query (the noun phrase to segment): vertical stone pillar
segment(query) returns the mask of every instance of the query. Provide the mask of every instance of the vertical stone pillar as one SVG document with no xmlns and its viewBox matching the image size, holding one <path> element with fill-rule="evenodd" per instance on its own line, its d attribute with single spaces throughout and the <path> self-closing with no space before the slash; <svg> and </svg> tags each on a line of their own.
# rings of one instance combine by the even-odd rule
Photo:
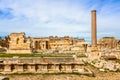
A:
<svg viewBox="0 0 120 80">
<path fill-rule="evenodd" d="M 72 67 L 72 71 L 74 72 L 78 72 L 78 69 L 79 65 L 77 64 L 73 64 Z"/>
<path fill-rule="evenodd" d="M 61 72 L 66 72 L 66 67 L 65 63 L 62 63 L 60 67 L 61 67 Z"/>
<path fill-rule="evenodd" d="M 66 72 L 72 72 L 71 66 L 72 65 L 68 63 L 67 65 L 66 63 Z"/>
<path fill-rule="evenodd" d="M 21 72 L 25 71 L 23 69 L 23 64 L 18 64 L 18 70 L 16 71 Z"/>
<path fill-rule="evenodd" d="M 43 63 L 42 66 L 42 71 L 43 73 L 47 73 L 48 71 L 47 67 L 47 63 Z"/>
<path fill-rule="evenodd" d="M 92 36 L 91 34 L 92 38 L 92 47 L 96 47 L 97 45 L 97 37 L 96 33 L 97 33 L 96 20 L 96 10 L 92 10 L 91 14 L 92 12 L 91 17 L 92 15 L 92 26 L 91 24 L 92 28 Z"/>
<path fill-rule="evenodd" d="M 44 41 L 43 45 L 44 43 L 44 47 L 42 48 L 46 49 L 46 41 Z"/>
<path fill-rule="evenodd" d="M 18 72 L 18 65 L 16 64 L 14 64 L 14 67 L 13 72 Z"/>
<path fill-rule="evenodd" d="M 35 64 L 32 64 L 32 63 L 28 65 L 29 72 L 36 72 L 35 68 Z"/>
<path fill-rule="evenodd" d="M 59 63 L 55 63 L 54 65 L 55 67 L 54 72 L 57 72 L 55 73 L 60 72 L 59 67 Z"/>
<path fill-rule="evenodd" d="M 37 64 L 37 73 L 41 73 L 42 71 L 42 65 L 41 64 Z"/>
<path fill-rule="evenodd" d="M 100 59 L 100 54 L 98 50 L 97 43 L 97 29 L 96 22 L 97 24 L 96 19 L 96 10 L 92 10 L 91 14 L 92 12 L 91 17 L 92 15 L 92 29 L 91 27 L 92 31 L 92 36 L 91 34 L 92 38 L 91 36 L 92 40 L 92 44 L 91 55 L 89 57 L 91 61 L 96 59 Z"/>
<path fill-rule="evenodd" d="M 5 64 L 4 69 L 5 72 L 11 72 L 11 65 L 9 64 Z"/>
<path fill-rule="evenodd" d="M 53 64 L 48 64 L 47 66 L 48 72 L 53 73 L 55 70 L 55 65 Z"/>
</svg>

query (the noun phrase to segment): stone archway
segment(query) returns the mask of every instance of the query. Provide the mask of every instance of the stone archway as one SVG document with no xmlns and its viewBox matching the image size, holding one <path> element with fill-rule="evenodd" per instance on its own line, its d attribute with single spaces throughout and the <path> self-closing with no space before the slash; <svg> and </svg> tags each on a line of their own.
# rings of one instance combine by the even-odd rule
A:
<svg viewBox="0 0 120 80">
<path fill-rule="evenodd" d="M 35 49 L 39 50 L 38 49 L 40 48 L 39 41 L 35 41 Z"/>
</svg>

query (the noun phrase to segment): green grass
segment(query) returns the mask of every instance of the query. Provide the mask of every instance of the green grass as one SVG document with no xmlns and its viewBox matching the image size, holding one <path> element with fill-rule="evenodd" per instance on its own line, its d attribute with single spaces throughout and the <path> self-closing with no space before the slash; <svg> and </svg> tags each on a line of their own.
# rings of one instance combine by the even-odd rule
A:
<svg viewBox="0 0 120 80">
<path fill-rule="evenodd" d="M 65 56 L 56 56 L 44 54 L 0 54 L 0 57 L 12 57 L 16 56 L 21 57 L 67 57 Z M 66 56 L 69 57 L 71 56 Z"/>
<path fill-rule="evenodd" d="M 25 76 L 32 75 L 69 75 L 67 74 L 76 75 L 84 75 L 90 77 L 95 77 L 95 75 L 93 74 L 84 74 L 77 72 L 59 72 L 57 73 L 17 73 L 5 74 L 0 74 L 0 76 L 9 75 L 21 75 Z"/>
<path fill-rule="evenodd" d="M 72 57 L 72 55 L 59 55 L 61 54 L 57 55 L 58 54 L 55 55 L 51 53 L 52 54 L 36 54 L 38 53 L 30 54 L 16 54 L 18 53 L 14 54 L 12 54 L 6 53 L 8 54 L 4 53 L 0 53 L 0 57 L 12 57 L 16 56 L 21 57 Z M 82 55 L 78 55 L 78 57 L 85 57 L 85 55 L 81 54 Z M 68 52 L 68 54 L 69 54 L 69 53 Z"/>
</svg>

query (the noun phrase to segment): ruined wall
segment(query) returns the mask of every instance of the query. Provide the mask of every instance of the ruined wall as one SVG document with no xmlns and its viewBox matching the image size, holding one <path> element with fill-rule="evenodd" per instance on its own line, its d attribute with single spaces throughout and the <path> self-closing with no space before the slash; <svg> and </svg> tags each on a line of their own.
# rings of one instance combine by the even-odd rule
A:
<svg viewBox="0 0 120 80">
<path fill-rule="evenodd" d="M 62 37 L 56 37 L 58 36 L 55 37 L 51 36 L 53 37 L 39 38 L 32 38 L 33 43 L 32 46 L 33 44 L 33 49 L 37 51 L 42 50 L 55 50 L 55 52 L 58 51 L 56 52 L 65 53 L 63 52 L 68 53 L 75 53 L 75 51 L 82 52 L 87 52 L 87 45 L 88 45 L 84 39 L 73 38 L 68 36 Z"/>
<path fill-rule="evenodd" d="M 69 72 L 78 72 L 82 74 L 92 74 L 92 72 L 84 66 L 84 63 L 82 61 L 76 62 L 74 58 L 32 58 L 34 57 L 30 58 L 19 58 L 16 57 L 12 58 L 4 58 L 0 59 L 0 73 L 5 73 L 3 74 L 8 73 L 6 74 L 11 73 L 54 73 Z"/>
<path fill-rule="evenodd" d="M 40 50 L 49 49 L 49 45 L 48 44 L 49 38 L 31 38 L 33 43 L 32 44 L 34 50 Z"/>
<path fill-rule="evenodd" d="M 70 39 L 62 38 L 51 38 L 49 42 L 49 48 L 52 49 L 66 49 L 70 48 L 70 46 L 72 43 Z"/>
<path fill-rule="evenodd" d="M 10 53 L 31 53 L 31 44 L 32 42 L 30 38 L 26 38 L 25 35 L 26 34 L 22 32 L 20 33 L 11 33 L 9 37 L 10 38 L 9 43 L 9 48 L 7 52 Z"/>
<path fill-rule="evenodd" d="M 48 37 L 38 38 L 40 37 L 36 38 L 27 38 L 25 37 L 25 33 L 21 32 L 22 33 L 11 33 L 9 36 L 9 47 L 7 51 L 9 53 L 31 53 L 32 51 L 35 52 L 43 51 L 48 50 L 53 50 L 53 52 L 55 51 L 63 53 L 65 52 L 66 53 L 71 53 L 69 52 L 75 53 L 76 51 L 81 52 L 86 52 L 87 50 L 87 44 L 84 39 L 73 38 L 68 36 L 62 37 Z"/>
<path fill-rule="evenodd" d="M 98 41 L 97 45 L 99 49 L 117 49 L 118 47 L 118 40 L 113 37 L 103 37 L 102 39 L 98 40 Z"/>
</svg>

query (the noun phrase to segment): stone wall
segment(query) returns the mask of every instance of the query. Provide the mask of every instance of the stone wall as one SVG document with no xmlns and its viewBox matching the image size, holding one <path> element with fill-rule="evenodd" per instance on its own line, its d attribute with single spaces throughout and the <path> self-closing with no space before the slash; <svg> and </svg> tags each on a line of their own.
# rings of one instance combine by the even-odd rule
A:
<svg viewBox="0 0 120 80">
<path fill-rule="evenodd" d="M 32 38 L 33 44 L 33 49 L 36 51 L 40 52 L 42 50 L 48 52 L 53 52 L 51 51 L 56 52 L 65 53 L 69 52 L 67 53 L 72 52 L 87 52 L 87 45 L 88 45 L 85 41 L 84 39 L 73 38 L 68 36 L 66 37 L 67 36 L 63 37 L 55 37 L 51 36 L 53 37 L 39 38 Z"/>
<path fill-rule="evenodd" d="M 82 61 L 76 62 L 74 58 L 19 58 L 15 57 L 13 58 L 1 58 L 0 61 L 0 73 L 5 73 L 3 74 L 10 73 L 55 73 L 68 72 L 66 73 L 71 72 L 78 72 L 82 74 L 92 74 L 92 72 L 84 66 L 84 63 Z"/>
<path fill-rule="evenodd" d="M 43 37 L 38 38 L 40 37 L 36 38 L 28 38 L 26 37 L 24 32 L 20 32 L 22 33 L 11 33 L 9 36 L 9 47 L 7 51 L 9 53 L 24 53 L 39 52 L 46 52 L 44 51 L 49 52 L 49 51 L 51 52 L 52 50 L 53 54 L 55 52 L 67 53 L 68 52 L 87 52 L 87 45 L 88 45 L 85 41 L 84 39 L 73 38 L 68 36 L 62 37 L 45 37 L 41 38 Z"/>
<path fill-rule="evenodd" d="M 7 52 L 10 53 L 31 53 L 32 50 L 31 45 L 32 42 L 30 38 L 26 38 L 25 35 L 26 34 L 22 32 L 20 33 L 11 33 L 9 36 L 10 40 L 9 41 L 9 48 Z"/>
<path fill-rule="evenodd" d="M 102 39 L 98 40 L 98 41 L 97 45 L 99 49 L 117 49 L 119 44 L 118 41 L 118 40 L 113 37 L 103 37 Z"/>
</svg>

